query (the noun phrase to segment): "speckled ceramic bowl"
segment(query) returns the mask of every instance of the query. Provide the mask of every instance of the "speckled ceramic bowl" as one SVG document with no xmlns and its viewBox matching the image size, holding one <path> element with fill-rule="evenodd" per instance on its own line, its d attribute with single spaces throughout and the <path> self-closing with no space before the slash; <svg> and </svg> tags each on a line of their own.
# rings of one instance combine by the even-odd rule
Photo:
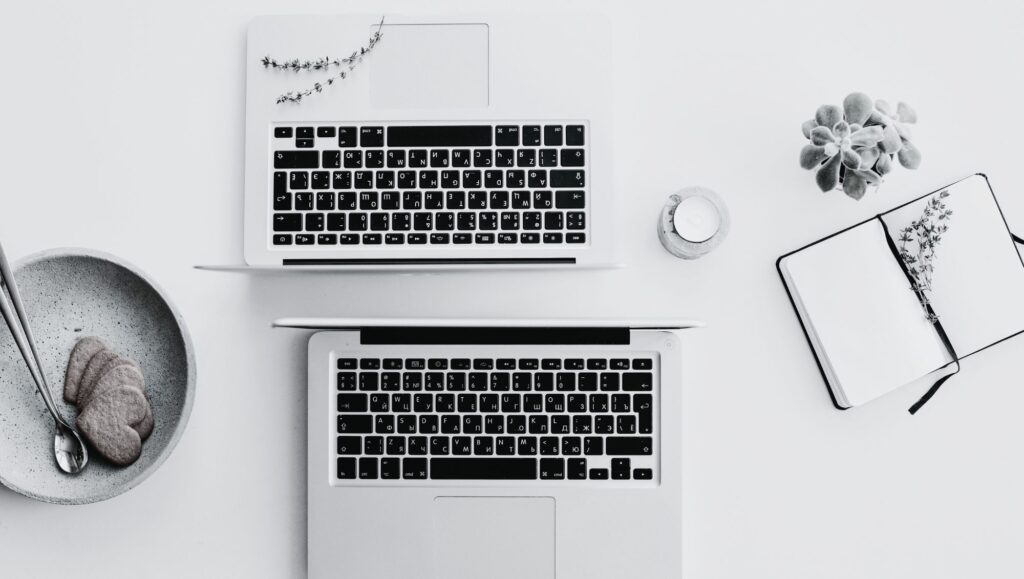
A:
<svg viewBox="0 0 1024 579">
<path fill-rule="evenodd" d="M 79 337 L 99 335 L 111 348 L 137 361 L 142 369 L 155 420 L 155 430 L 145 442 L 140 459 L 126 468 L 115 467 L 91 450 L 88 467 L 77 476 L 66 475 L 58 469 L 53 454 L 54 425 L 5 324 L 0 324 L 0 483 L 17 492 L 38 500 L 60 504 L 82 504 L 106 500 L 135 487 L 159 467 L 176 445 L 185 428 L 193 402 L 196 374 L 193 347 L 183 319 L 161 290 L 135 267 L 109 254 L 83 249 L 57 249 L 34 254 L 19 261 L 13 268 L 48 381 L 55 400 L 69 422 L 74 423 L 78 408 L 63 401 L 63 383 L 69 354 Z"/>
</svg>

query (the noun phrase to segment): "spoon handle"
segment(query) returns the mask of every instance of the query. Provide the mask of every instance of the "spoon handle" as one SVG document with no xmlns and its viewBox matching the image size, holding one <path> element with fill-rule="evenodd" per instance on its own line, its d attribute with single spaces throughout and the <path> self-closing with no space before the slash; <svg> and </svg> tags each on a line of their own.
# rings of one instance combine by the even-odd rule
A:
<svg viewBox="0 0 1024 579">
<path fill-rule="evenodd" d="M 46 381 L 21 299 L 4 251 L 0 243 L 0 279 L 10 294 L 10 302 L 5 293 L 0 287 L 0 310 L 8 326 L 35 383 L 48 409 L 57 423 L 67 424 L 54 403 L 50 389 Z M 12 313 L 11 300 L 15 309 Z"/>
</svg>

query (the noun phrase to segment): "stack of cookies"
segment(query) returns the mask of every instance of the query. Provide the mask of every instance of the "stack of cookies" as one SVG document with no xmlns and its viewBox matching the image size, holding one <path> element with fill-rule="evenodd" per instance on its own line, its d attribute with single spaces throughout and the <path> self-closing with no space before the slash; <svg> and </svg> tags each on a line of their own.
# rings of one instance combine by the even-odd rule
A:
<svg viewBox="0 0 1024 579">
<path fill-rule="evenodd" d="M 98 337 L 87 337 L 79 340 L 73 350 L 67 367 L 64 391 L 64 400 L 77 406 L 79 410 L 77 424 L 80 431 L 95 450 L 112 463 L 123 466 L 131 464 L 140 456 L 143 442 L 151 433 L 154 427 L 152 408 L 146 395 L 143 374 L 136 363 L 112 350 Z"/>
</svg>

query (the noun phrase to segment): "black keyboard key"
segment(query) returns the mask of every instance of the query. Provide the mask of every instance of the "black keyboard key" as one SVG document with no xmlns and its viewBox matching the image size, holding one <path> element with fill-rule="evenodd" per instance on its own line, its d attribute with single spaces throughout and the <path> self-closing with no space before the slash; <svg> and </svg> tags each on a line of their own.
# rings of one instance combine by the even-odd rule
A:
<svg viewBox="0 0 1024 579">
<path fill-rule="evenodd" d="M 334 189 L 352 189 L 352 173 L 349 171 L 334 171 L 332 174 L 332 185 Z M 348 194 L 342 193 L 338 195 L 352 195 Z M 338 206 L 340 210 L 342 207 Z"/>
<path fill-rule="evenodd" d="M 379 150 L 367 150 L 364 157 L 365 167 L 375 169 L 384 167 L 384 158 L 383 151 Z"/>
<path fill-rule="evenodd" d="M 450 451 L 450 439 L 446 436 L 432 436 L 430 439 L 430 455 L 448 455 Z"/>
<path fill-rule="evenodd" d="M 471 153 L 469 149 L 458 149 L 451 152 L 451 167 L 469 167 L 471 164 Z"/>
<path fill-rule="evenodd" d="M 547 171 L 542 169 L 540 170 L 532 170 L 527 172 L 527 185 L 532 188 L 543 188 L 548 186 L 547 175 Z"/>
<path fill-rule="evenodd" d="M 495 155 L 495 161 L 494 165 L 497 167 L 513 167 L 515 163 L 515 151 L 512 149 L 497 149 Z"/>
<path fill-rule="evenodd" d="M 538 209 L 552 209 L 552 195 L 551 191 L 535 191 L 533 194 L 533 208 Z"/>
<path fill-rule="evenodd" d="M 337 442 L 336 448 L 337 454 L 344 455 L 358 455 L 362 454 L 362 441 L 360 436 L 338 436 L 336 440 Z"/>
<path fill-rule="evenodd" d="M 393 480 L 399 478 L 401 470 L 400 463 L 400 459 L 391 457 L 380 458 L 380 478 L 383 479 Z M 403 444 L 403 452 L 394 454 L 404 454 L 404 441 Z"/>
<path fill-rule="evenodd" d="M 653 373 L 647 372 L 627 372 L 623 374 L 622 383 L 622 391 L 649 391 L 653 389 Z"/>
<path fill-rule="evenodd" d="M 377 479 L 377 459 L 371 456 L 366 456 L 359 459 L 359 479 Z"/>
<path fill-rule="evenodd" d="M 494 446 L 493 437 L 487 436 L 478 436 L 474 438 L 473 454 L 479 456 L 486 456 L 494 454 Z"/>
<path fill-rule="evenodd" d="M 563 242 L 563 233 L 549 233 L 547 232 L 543 234 L 543 242 L 546 244 L 558 244 Z"/>
<path fill-rule="evenodd" d="M 325 193 L 317 193 L 315 199 L 316 209 L 319 211 L 333 211 L 335 206 L 335 195 L 332 193 L 323 192 Z"/>
<path fill-rule="evenodd" d="M 357 474 L 356 459 L 352 457 L 339 457 L 337 460 L 337 479 L 355 479 Z"/>
<path fill-rule="evenodd" d="M 567 478 L 570 480 L 585 480 L 587 477 L 587 463 L 586 459 L 580 458 L 574 458 L 572 459 L 568 459 Z"/>
<path fill-rule="evenodd" d="M 341 152 L 336 150 L 331 151 L 322 151 L 322 167 L 326 169 L 335 169 L 341 167 Z"/>
<path fill-rule="evenodd" d="M 275 138 L 291 138 L 293 134 L 293 131 L 291 127 L 275 127 L 274 132 Z"/>
<path fill-rule="evenodd" d="M 288 193 L 279 193 L 273 195 L 273 211 L 292 211 L 292 194 Z"/>
<path fill-rule="evenodd" d="M 607 360 L 603 359 L 587 359 L 587 369 L 592 370 L 607 370 Z"/>
<path fill-rule="evenodd" d="M 450 236 L 446 233 L 432 233 L 430 236 L 430 244 L 448 244 Z"/>
<path fill-rule="evenodd" d="M 521 167 L 533 167 L 537 164 L 536 157 L 536 150 L 532 149 L 521 149 L 517 151 L 516 160 L 516 166 Z"/>
<path fill-rule="evenodd" d="M 296 148 L 305 149 L 310 149 L 314 147 L 314 139 L 296 139 L 295 144 Z"/>
<path fill-rule="evenodd" d="M 343 157 L 343 164 L 345 168 L 362 168 L 362 151 L 358 150 L 352 151 L 345 151 Z"/>
<path fill-rule="evenodd" d="M 384 440 L 382 436 L 368 436 L 364 438 L 364 454 L 369 455 L 382 455 L 384 451 Z"/>
<path fill-rule="evenodd" d="M 541 126 L 531 125 L 533 126 L 524 126 L 522 140 L 524 146 L 539 146 L 541 143 Z"/>
<path fill-rule="evenodd" d="M 404 458 L 402 461 L 402 475 L 403 479 L 427 479 L 427 458 Z"/>
<path fill-rule="evenodd" d="M 359 239 L 358 235 L 352 234 L 344 234 L 339 236 L 339 245 L 356 245 L 359 243 Z"/>
<path fill-rule="evenodd" d="M 316 131 L 317 137 L 326 138 L 331 138 L 335 137 L 336 131 L 335 127 L 318 127 Z"/>
<path fill-rule="evenodd" d="M 585 165 L 585 155 L 583 149 L 562 149 L 560 152 L 560 158 L 561 166 L 566 167 L 581 167 Z"/>
<path fill-rule="evenodd" d="M 467 436 L 457 436 L 452 438 L 453 454 L 455 455 L 464 456 L 472 454 L 472 438 Z"/>
<path fill-rule="evenodd" d="M 585 207 L 585 193 L 581 190 L 560 190 L 555 192 L 555 204 L 556 208 L 580 209 Z"/>
<path fill-rule="evenodd" d="M 526 186 L 525 172 L 521 170 L 507 170 L 505 177 L 506 186 L 512 188 L 521 188 Z"/>
<path fill-rule="evenodd" d="M 319 245 L 337 245 L 337 234 L 318 234 L 316 238 L 316 243 Z"/>
<path fill-rule="evenodd" d="M 604 468 L 592 468 L 589 472 L 589 478 L 592 480 L 608 480 L 608 469 Z"/>
<path fill-rule="evenodd" d="M 434 149 L 430 151 L 430 166 L 434 168 L 445 168 L 449 166 L 449 155 L 447 150 Z"/>
<path fill-rule="evenodd" d="M 404 150 L 389 150 L 387 153 L 387 166 L 390 168 L 404 168 L 406 165 L 406 154 Z"/>
<path fill-rule="evenodd" d="M 314 169 L 319 168 L 319 160 L 320 154 L 316 151 L 279 151 L 274 153 L 274 168 L 279 169 Z"/>
<path fill-rule="evenodd" d="M 305 231 L 323 231 L 325 222 L 324 214 L 320 213 L 310 213 L 305 215 Z"/>
<path fill-rule="evenodd" d="M 573 212 L 571 211 L 566 213 L 566 229 L 573 230 L 581 230 L 586 228 L 586 220 L 585 213 L 581 212 Z M 568 233 L 567 238 L 572 237 L 575 233 Z M 584 234 L 580 233 L 581 239 Z M 574 241 L 568 241 L 571 243 Z"/>
<path fill-rule="evenodd" d="M 313 127 L 298 127 L 296 130 L 296 138 L 303 139 L 312 139 L 314 135 L 314 131 Z"/>
<path fill-rule="evenodd" d="M 368 147 L 382 147 L 384 144 L 384 127 L 360 127 L 360 146 L 365 148 Z"/>
<path fill-rule="evenodd" d="M 653 369 L 653 360 L 649 359 L 634 359 L 632 362 L 633 370 L 649 370 Z"/>
<path fill-rule="evenodd" d="M 537 476 L 537 460 L 532 458 L 495 458 L 491 457 L 479 458 L 430 458 L 430 477 L 435 480 L 535 480 Z"/>
<path fill-rule="evenodd" d="M 584 438 L 583 452 L 586 456 L 598 456 L 604 454 L 604 438 L 597 436 L 588 436 Z"/>
<path fill-rule="evenodd" d="M 273 191 L 275 195 L 286 194 L 288 182 L 288 176 L 287 172 L 281 171 L 276 171 L 273 176 Z"/>
<path fill-rule="evenodd" d="M 559 230 L 563 229 L 564 221 L 563 222 L 564 217 L 562 213 L 557 211 L 549 211 L 544 213 L 544 228 L 547 230 Z"/>
<path fill-rule="evenodd" d="M 365 414 L 340 414 L 337 419 L 337 432 L 344 434 L 367 434 L 372 432 L 372 416 Z"/>
<path fill-rule="evenodd" d="M 520 131 L 518 126 L 507 126 L 502 125 L 495 127 L 495 145 L 500 146 L 519 146 L 519 135 Z"/>
<path fill-rule="evenodd" d="M 502 230 L 509 231 L 514 231 L 519 229 L 519 213 L 517 212 L 506 211 L 501 213 L 501 219 L 500 226 Z"/>
<path fill-rule="evenodd" d="M 273 216 L 273 230 L 276 232 L 297 232 L 302 231 L 303 221 L 303 216 L 299 213 L 278 213 Z"/>
<path fill-rule="evenodd" d="M 454 244 L 472 244 L 472 234 L 462 233 L 453 234 L 452 239 Z"/>
<path fill-rule="evenodd" d="M 492 145 L 491 127 L 486 125 L 453 125 L 451 126 L 392 126 L 387 129 L 387 146 L 392 147 L 479 147 Z"/>
<path fill-rule="evenodd" d="M 489 170 L 484 172 L 484 186 L 490 189 L 498 189 L 504 186 L 504 175 L 502 170 Z"/>
<path fill-rule="evenodd" d="M 492 167 L 492 151 L 489 149 L 475 149 L 473 155 L 473 167 Z"/>
<path fill-rule="evenodd" d="M 581 188 L 585 186 L 585 175 L 583 171 L 579 170 L 550 170 L 550 179 L 551 187 L 558 188 Z"/>
<path fill-rule="evenodd" d="M 477 188 L 482 186 L 482 174 L 480 171 L 472 170 L 468 170 L 462 172 L 462 186 L 466 188 Z M 481 194 L 484 192 L 477 192 Z"/>
<path fill-rule="evenodd" d="M 627 458 L 620 458 L 618 459 L 612 459 L 611 471 L 613 480 L 628 480 L 630 477 L 630 460 Z"/>
<path fill-rule="evenodd" d="M 616 416 L 616 429 L 618 434 L 636 434 L 636 417 L 631 415 Z"/>
<path fill-rule="evenodd" d="M 345 148 L 355 147 L 357 143 L 356 141 L 357 135 L 355 127 L 338 127 L 338 147 Z"/>
<path fill-rule="evenodd" d="M 561 458 L 553 459 L 540 459 L 540 478 L 543 480 L 560 480 L 565 478 L 565 460 Z"/>
<path fill-rule="evenodd" d="M 375 212 L 371 214 L 370 223 L 370 229 L 373 231 L 387 231 L 389 227 L 389 214 L 385 212 Z"/>
<path fill-rule="evenodd" d="M 273 245 L 291 245 L 293 239 L 291 234 L 277 234 L 273 236 Z"/>
<path fill-rule="evenodd" d="M 428 440 L 426 436 L 412 436 L 408 438 L 408 444 L 409 454 L 414 455 L 427 455 Z M 414 424 L 414 417 L 410 417 L 408 421 Z M 399 421 L 401 422 L 402 417 L 399 417 Z"/>
<path fill-rule="evenodd" d="M 653 451 L 653 439 L 649 437 L 613 437 L 606 438 L 606 452 L 610 455 L 651 455 Z M 618 418 L 632 418 L 623 416 Z"/>
<path fill-rule="evenodd" d="M 309 173 L 304 171 L 294 171 L 289 174 L 289 188 L 292 190 L 301 190 L 309 188 Z"/>
<path fill-rule="evenodd" d="M 570 125 L 566 127 L 565 136 L 565 146 L 583 146 L 585 143 L 585 130 L 583 125 Z"/>
<path fill-rule="evenodd" d="M 559 125 L 546 125 L 544 128 L 544 146 L 561 146 L 563 143 L 563 127 Z"/>
<path fill-rule="evenodd" d="M 559 438 L 552 436 L 544 436 L 540 438 L 540 454 L 543 456 L 551 456 L 559 454 Z"/>
<path fill-rule="evenodd" d="M 653 470 L 648 468 L 642 469 L 633 469 L 633 478 L 637 480 L 651 480 L 653 477 Z"/>
<path fill-rule="evenodd" d="M 637 414 L 638 420 L 638 434 L 651 434 L 653 431 L 653 404 L 652 395 L 648 394 L 634 394 L 633 406 L 634 410 Z"/>
</svg>

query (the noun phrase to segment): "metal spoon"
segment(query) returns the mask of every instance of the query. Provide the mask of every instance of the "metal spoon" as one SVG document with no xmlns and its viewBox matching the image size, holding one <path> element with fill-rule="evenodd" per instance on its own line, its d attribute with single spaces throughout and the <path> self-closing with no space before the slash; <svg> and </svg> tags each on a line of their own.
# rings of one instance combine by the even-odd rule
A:
<svg viewBox="0 0 1024 579">
<path fill-rule="evenodd" d="M 14 278 L 1 244 L 0 246 L 0 281 L 7 289 L 13 302 L 14 313 L 4 291 L 0 287 L 0 310 L 29 369 L 31 375 L 48 409 L 55 421 L 54 453 L 57 464 L 63 472 L 74 475 L 84 469 L 88 462 L 88 454 L 84 443 L 78 434 L 61 415 L 52 398 L 51 392 L 44 375 L 28 321 Z"/>
</svg>

